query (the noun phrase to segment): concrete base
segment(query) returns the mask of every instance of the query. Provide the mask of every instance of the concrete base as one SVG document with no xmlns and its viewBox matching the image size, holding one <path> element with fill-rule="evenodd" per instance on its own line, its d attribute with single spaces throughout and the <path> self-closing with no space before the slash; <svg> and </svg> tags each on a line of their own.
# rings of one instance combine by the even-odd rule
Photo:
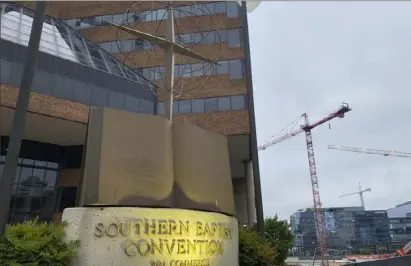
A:
<svg viewBox="0 0 411 266">
<path fill-rule="evenodd" d="M 238 266 L 238 224 L 235 218 L 218 213 L 186 210 L 182 209 L 147 208 L 127 207 L 100 207 L 99 206 L 64 209 L 62 220 L 68 223 L 66 231 L 68 240 L 80 240 L 80 246 L 77 259 L 72 264 L 78 266 L 128 265 L 155 266 L 206 266 L 210 265 L 217 266 Z"/>
</svg>

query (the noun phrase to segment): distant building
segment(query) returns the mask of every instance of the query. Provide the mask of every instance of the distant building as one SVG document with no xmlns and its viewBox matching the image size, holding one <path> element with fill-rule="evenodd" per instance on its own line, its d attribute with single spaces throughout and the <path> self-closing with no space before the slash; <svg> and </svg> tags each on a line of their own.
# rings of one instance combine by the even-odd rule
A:
<svg viewBox="0 0 411 266">
<path fill-rule="evenodd" d="M 388 217 L 392 218 L 405 217 L 411 217 L 411 201 L 407 201 L 392 208 L 388 209 L 387 210 Z"/>
<path fill-rule="evenodd" d="M 365 248 L 374 250 L 383 247 L 387 247 L 390 241 L 390 237 L 388 231 L 388 219 L 387 212 L 383 210 L 365 211 L 363 207 L 342 207 L 338 208 L 328 208 L 324 209 L 324 223 L 326 235 L 327 245 L 330 250 L 334 249 L 343 252 L 355 252 Z M 295 236 L 295 248 L 303 253 L 311 253 L 319 246 L 318 243 L 313 209 L 305 209 L 297 212 L 290 216 L 290 220 L 291 228 Z"/>
<path fill-rule="evenodd" d="M 411 201 L 408 201 L 387 210 L 388 215 L 389 219 L 389 232 L 391 240 L 391 246 L 396 249 L 405 245 L 407 242 L 411 240 Z"/>
<path fill-rule="evenodd" d="M 407 242 L 411 240 L 411 217 L 404 218 L 400 217 L 401 218 L 389 218 L 389 232 L 391 240 L 391 243 L 392 247 L 398 248 L 404 246 Z"/>
</svg>

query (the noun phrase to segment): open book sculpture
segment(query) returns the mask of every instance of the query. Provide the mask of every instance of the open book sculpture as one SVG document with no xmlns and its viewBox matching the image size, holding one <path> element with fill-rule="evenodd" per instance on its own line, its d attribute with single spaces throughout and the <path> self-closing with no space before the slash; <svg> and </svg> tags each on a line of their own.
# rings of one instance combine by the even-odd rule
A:
<svg viewBox="0 0 411 266">
<path fill-rule="evenodd" d="M 235 212 L 227 143 L 225 137 L 205 130 L 190 124 L 171 124 L 165 117 L 131 113 L 105 108 L 93 108 L 90 113 L 84 169 L 80 199 L 80 206 L 102 205 L 124 207 L 158 207 L 188 209 L 217 212 L 233 216 Z"/>
</svg>

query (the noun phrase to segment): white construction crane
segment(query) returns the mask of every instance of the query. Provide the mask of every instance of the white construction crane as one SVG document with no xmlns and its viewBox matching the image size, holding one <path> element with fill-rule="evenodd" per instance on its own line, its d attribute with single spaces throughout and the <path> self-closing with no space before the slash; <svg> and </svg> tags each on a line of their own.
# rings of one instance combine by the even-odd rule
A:
<svg viewBox="0 0 411 266">
<path fill-rule="evenodd" d="M 327 147 L 330 149 L 347 151 L 360 153 L 369 154 L 373 154 L 387 156 L 402 157 L 411 158 L 411 153 L 397 151 L 389 150 L 368 149 L 364 148 L 356 148 L 344 146 L 340 146 L 330 145 Z"/>
<path fill-rule="evenodd" d="M 361 202 L 361 206 L 365 209 L 365 205 L 363 195 L 364 192 L 371 192 L 371 188 L 363 189 L 361 183 L 358 183 L 358 191 L 356 192 L 345 194 L 338 196 L 341 197 L 339 198 L 353 195 L 357 195 L 357 193 L 360 197 Z"/>
</svg>

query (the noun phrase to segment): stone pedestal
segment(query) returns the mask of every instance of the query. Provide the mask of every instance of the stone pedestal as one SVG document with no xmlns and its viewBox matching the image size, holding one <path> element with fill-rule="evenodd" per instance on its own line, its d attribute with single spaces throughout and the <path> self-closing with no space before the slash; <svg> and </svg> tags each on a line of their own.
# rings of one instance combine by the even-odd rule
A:
<svg viewBox="0 0 411 266">
<path fill-rule="evenodd" d="M 180 266 L 187 265 L 204 266 L 208 265 L 217 266 L 238 266 L 238 224 L 235 218 L 218 213 L 167 208 L 110 207 L 96 207 L 65 208 L 62 220 L 68 222 L 67 235 L 68 240 L 80 240 L 80 246 L 77 257 L 73 264 L 77 266 L 102 266 L 106 265 L 137 266 Z"/>
</svg>

